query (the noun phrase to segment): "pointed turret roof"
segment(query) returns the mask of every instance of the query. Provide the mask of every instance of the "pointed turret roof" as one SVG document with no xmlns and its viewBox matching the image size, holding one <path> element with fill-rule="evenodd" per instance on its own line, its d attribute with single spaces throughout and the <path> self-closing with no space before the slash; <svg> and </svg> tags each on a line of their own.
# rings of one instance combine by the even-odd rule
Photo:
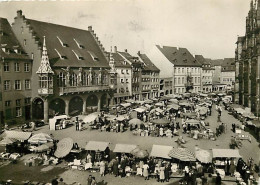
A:
<svg viewBox="0 0 260 185">
<path fill-rule="evenodd" d="M 41 62 L 41 63 L 36 73 L 39 74 L 54 74 L 54 73 L 50 65 L 48 56 L 47 51 L 47 49 L 45 41 L 45 37 L 44 35 L 43 48 Z"/>
</svg>

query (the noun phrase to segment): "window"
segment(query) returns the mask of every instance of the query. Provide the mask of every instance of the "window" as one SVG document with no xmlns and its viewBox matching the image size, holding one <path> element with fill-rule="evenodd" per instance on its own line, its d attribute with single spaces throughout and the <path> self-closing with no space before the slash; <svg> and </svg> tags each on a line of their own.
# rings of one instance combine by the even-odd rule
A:
<svg viewBox="0 0 260 185">
<path fill-rule="evenodd" d="M 31 98 L 29 97 L 24 99 L 24 104 L 30 104 Z"/>
<path fill-rule="evenodd" d="M 4 62 L 4 70 L 5 72 L 9 72 L 9 63 L 8 62 Z"/>
<path fill-rule="evenodd" d="M 30 71 L 29 64 L 30 63 L 24 63 L 24 72 L 29 72 Z"/>
<path fill-rule="evenodd" d="M 178 68 L 178 73 L 180 73 L 180 68 Z"/>
<path fill-rule="evenodd" d="M 15 90 L 21 90 L 21 81 L 19 80 L 15 80 Z"/>
<path fill-rule="evenodd" d="M 5 101 L 5 107 L 10 107 L 11 105 L 11 101 L 9 100 L 7 101 Z"/>
<path fill-rule="evenodd" d="M 5 80 L 4 83 L 4 90 L 10 90 L 10 80 Z"/>
<path fill-rule="evenodd" d="M 30 89 L 30 81 L 31 80 L 27 79 L 25 81 L 25 89 Z"/>
<path fill-rule="evenodd" d="M 34 53 L 31 53 L 31 58 L 33 61 L 34 57 Z"/>
<path fill-rule="evenodd" d="M 182 83 L 180 81 L 180 77 L 178 77 L 178 84 Z"/>
<path fill-rule="evenodd" d="M 182 68 L 182 73 L 184 73 L 184 68 Z"/>
<path fill-rule="evenodd" d="M 124 83 L 124 79 L 120 79 L 120 82 L 123 83 Z"/>
<path fill-rule="evenodd" d="M 129 92 L 129 90 L 127 86 L 126 88 L 126 92 Z"/>
<path fill-rule="evenodd" d="M 195 77 L 195 83 L 197 83 L 197 77 Z"/>
<path fill-rule="evenodd" d="M 20 70 L 20 64 L 19 63 L 15 63 L 14 68 L 14 69 L 15 72 L 19 72 Z"/>
<path fill-rule="evenodd" d="M 58 86 L 61 87 L 65 87 L 66 85 L 66 77 L 65 73 L 61 72 L 60 72 L 58 76 Z M 84 82 L 85 82 L 84 78 L 85 79 L 83 74 L 83 83 Z M 84 86 L 84 83 L 83 84 Z"/>
<path fill-rule="evenodd" d="M 21 106 L 21 99 L 17 99 L 16 102 L 16 106 Z"/>
<path fill-rule="evenodd" d="M 72 86 L 76 86 L 77 84 L 77 75 L 74 73 L 72 73 L 70 77 L 70 85 Z"/>
<path fill-rule="evenodd" d="M 126 83 L 128 83 L 128 79 L 126 79 Z"/>
<path fill-rule="evenodd" d="M 16 117 L 21 117 L 22 115 L 21 107 L 16 107 Z"/>
<path fill-rule="evenodd" d="M 184 84 L 185 83 L 184 78 L 183 76 L 182 78 L 182 84 Z"/>
<path fill-rule="evenodd" d="M 129 72 L 130 71 L 126 70 L 126 74 L 129 74 Z"/>
<path fill-rule="evenodd" d="M 121 73 L 122 74 L 124 74 L 124 70 L 122 68 Z"/>
</svg>

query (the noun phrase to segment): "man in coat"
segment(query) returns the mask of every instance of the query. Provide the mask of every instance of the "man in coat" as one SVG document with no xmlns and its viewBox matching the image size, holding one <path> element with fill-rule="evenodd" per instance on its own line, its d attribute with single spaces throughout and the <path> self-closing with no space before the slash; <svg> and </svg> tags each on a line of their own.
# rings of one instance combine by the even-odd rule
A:
<svg viewBox="0 0 260 185">
<path fill-rule="evenodd" d="M 119 172 L 118 167 L 119 164 L 118 160 L 118 156 L 117 158 L 113 164 L 113 173 L 115 176 L 116 177 L 117 177 Z"/>
</svg>

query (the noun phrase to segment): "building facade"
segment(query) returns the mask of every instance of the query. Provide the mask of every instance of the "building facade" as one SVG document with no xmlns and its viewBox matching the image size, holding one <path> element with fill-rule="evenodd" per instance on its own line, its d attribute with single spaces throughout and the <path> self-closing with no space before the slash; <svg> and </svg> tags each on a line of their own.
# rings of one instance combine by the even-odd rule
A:
<svg viewBox="0 0 260 185">
<path fill-rule="evenodd" d="M 6 123 L 10 124 L 15 122 L 27 120 L 31 119 L 31 91 L 32 87 L 31 83 L 32 61 L 25 52 L 14 34 L 9 23 L 7 19 L 0 18 L 0 56 L 0 115 L 0 120 L 1 124 Z"/>
<path fill-rule="evenodd" d="M 173 93 L 179 94 L 187 92 L 196 92 L 196 93 L 201 91 L 201 78 L 202 64 L 200 64 L 186 48 L 181 48 L 165 46 L 161 47 L 157 45 L 157 48 L 161 53 L 167 60 L 168 65 L 159 61 L 155 60 L 157 61 L 157 63 L 155 63 L 163 74 L 166 70 L 170 70 L 170 75 L 172 78 L 172 87 Z M 167 66 L 170 65 L 169 67 L 164 67 Z"/>
<path fill-rule="evenodd" d="M 137 54 L 139 58 L 139 61 L 142 62 L 142 99 L 144 99 L 155 98 L 159 96 L 159 84 L 160 86 L 159 77 L 160 71 L 152 62 L 148 57 L 146 54 L 142 54 L 141 55 L 140 50 Z"/>
<path fill-rule="evenodd" d="M 260 1 L 258 0 L 254 2 L 252 0 L 250 5 L 250 9 L 246 18 L 246 31 L 244 37 L 238 37 L 237 44 L 235 62 L 239 69 L 235 72 L 238 72 L 237 77 L 237 81 L 235 82 L 239 84 L 235 86 L 240 88 L 235 90 L 235 91 L 239 92 L 239 103 L 251 109 L 251 111 L 257 115 L 259 115 L 259 111 L 260 85 L 259 87 L 260 79 L 260 39 L 259 35 L 260 17 Z"/>
<path fill-rule="evenodd" d="M 31 102 L 33 110 L 32 114 L 34 119 L 43 119 L 47 122 L 50 115 L 62 114 L 71 115 L 82 113 L 84 114 L 88 112 L 99 111 L 103 108 L 108 107 L 112 99 L 116 83 L 114 78 L 114 74 L 109 65 L 109 58 L 104 49 L 101 43 L 90 26 L 87 30 L 83 30 L 60 25 L 33 20 L 25 18 L 21 11 L 17 11 L 17 15 L 12 26 L 14 33 L 24 49 L 33 61 L 31 73 L 32 84 L 31 95 Z M 45 56 L 48 56 L 49 65 L 53 73 L 46 74 L 39 72 L 40 67 L 46 60 Z"/>
<path fill-rule="evenodd" d="M 212 92 L 213 88 L 212 83 L 213 85 L 213 77 L 215 69 L 210 65 L 212 64 L 201 55 L 195 55 L 195 59 L 202 64 L 201 82 L 202 86 L 202 92 L 206 93 L 211 92 Z"/>
<path fill-rule="evenodd" d="M 235 80 L 235 65 L 234 58 L 225 58 L 222 64 L 221 69 L 220 83 L 225 84 L 227 85 L 227 89 L 225 90 L 229 91 L 234 90 Z"/>
<path fill-rule="evenodd" d="M 132 69 L 132 84 L 131 82 L 132 88 L 132 98 L 135 100 L 141 100 L 142 98 L 142 81 L 141 83 L 142 77 L 142 66 L 143 66 L 141 62 L 140 62 L 138 57 L 130 55 L 126 49 L 124 52 L 118 52 L 120 51 L 116 52 L 123 57 L 125 61 L 129 63 L 131 65 Z"/>
<path fill-rule="evenodd" d="M 121 103 L 125 100 L 132 98 L 132 66 L 126 60 L 126 59 L 121 56 L 117 51 L 117 47 L 115 45 L 114 50 L 114 52 L 110 52 L 110 65 L 112 69 L 111 63 L 114 67 L 117 75 L 117 88 L 115 93 L 114 94 L 114 103 L 117 104 Z"/>
</svg>

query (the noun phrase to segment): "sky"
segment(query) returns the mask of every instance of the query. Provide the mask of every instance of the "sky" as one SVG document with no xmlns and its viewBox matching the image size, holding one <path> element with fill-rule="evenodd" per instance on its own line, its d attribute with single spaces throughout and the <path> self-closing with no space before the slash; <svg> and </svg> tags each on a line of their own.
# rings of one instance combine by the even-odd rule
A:
<svg viewBox="0 0 260 185">
<path fill-rule="evenodd" d="M 245 33 L 245 22 L 250 6 L 250 0 L 107 0 L 94 0 L 90 1 L 30 1 L 0 2 L 0 17 L 7 18 L 10 24 L 14 22 L 14 18 L 17 10 L 22 10 L 26 18 L 33 19 L 58 24 L 84 29 L 91 25 L 107 51 L 110 51 L 111 46 L 117 46 L 119 51 L 127 50 L 134 55 L 139 51 L 147 54 L 155 44 L 163 46 L 185 47 L 193 54 L 202 55 L 206 58 L 218 59 L 223 58 L 233 58 L 235 55 L 235 51 L 237 36 L 243 36 Z"/>
</svg>

